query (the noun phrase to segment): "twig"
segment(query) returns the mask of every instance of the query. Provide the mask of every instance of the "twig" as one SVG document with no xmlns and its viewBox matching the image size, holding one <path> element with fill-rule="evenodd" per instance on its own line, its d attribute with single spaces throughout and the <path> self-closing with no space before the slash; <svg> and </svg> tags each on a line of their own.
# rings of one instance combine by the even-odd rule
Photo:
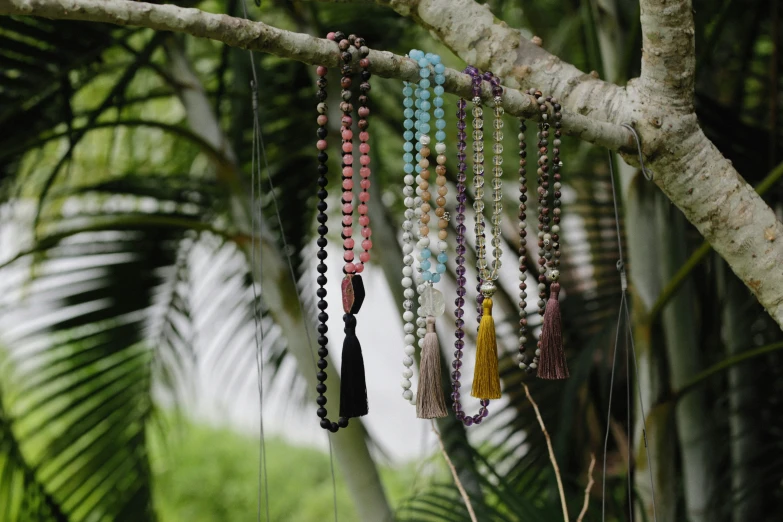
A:
<svg viewBox="0 0 783 522">
<path fill-rule="evenodd" d="M 596 459 L 595 454 L 591 453 L 591 461 L 588 472 L 588 482 L 585 491 L 584 501 L 582 509 L 578 517 L 576 522 L 582 522 L 584 517 L 586 514 L 588 509 L 590 492 L 594 484 L 593 473 L 596 463 Z"/>
<path fill-rule="evenodd" d="M 552 444 L 551 439 L 548 433 L 537 404 L 531 396 L 528 386 L 523 382 L 522 384 L 528 399 L 532 405 L 546 441 L 551 463 L 554 469 L 559 492 L 564 519 L 565 522 L 570 522 L 565 495 L 559 468 L 557 463 Z"/>
<path fill-rule="evenodd" d="M 469 514 L 471 522 L 478 522 L 469 497 L 460 480 L 457 472 L 445 448 L 441 435 L 437 429 L 434 420 L 431 421 L 432 426 L 432 430 L 436 435 L 442 454 L 451 472 L 457 487 L 463 499 Z"/>
</svg>

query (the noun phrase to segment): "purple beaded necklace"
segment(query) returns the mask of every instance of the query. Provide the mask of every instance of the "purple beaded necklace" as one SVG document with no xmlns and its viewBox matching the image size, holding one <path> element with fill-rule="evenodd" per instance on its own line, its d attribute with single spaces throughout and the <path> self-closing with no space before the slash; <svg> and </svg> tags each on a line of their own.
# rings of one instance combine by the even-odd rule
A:
<svg viewBox="0 0 783 522">
<path fill-rule="evenodd" d="M 466 228 L 464 224 L 467 198 L 466 192 L 467 166 L 466 162 L 467 138 L 465 117 L 467 102 L 464 98 L 460 98 L 458 102 L 457 122 L 458 134 L 457 215 L 457 238 L 456 257 L 457 291 L 455 317 L 456 315 L 455 346 L 452 377 L 452 407 L 458 420 L 462 421 L 465 426 L 481 423 L 488 414 L 489 400 L 482 399 L 480 403 L 481 407 L 476 415 L 466 415 L 461 406 L 460 397 L 462 357 L 464 345 L 464 309 L 466 290 L 465 266 L 466 240 L 465 236 Z M 469 65 L 462 73 L 472 76 L 473 98 L 481 96 L 482 77 L 478 69 Z M 479 312 L 481 312 L 481 292 L 479 292 Z M 479 275 L 479 287 L 481 283 Z"/>
</svg>

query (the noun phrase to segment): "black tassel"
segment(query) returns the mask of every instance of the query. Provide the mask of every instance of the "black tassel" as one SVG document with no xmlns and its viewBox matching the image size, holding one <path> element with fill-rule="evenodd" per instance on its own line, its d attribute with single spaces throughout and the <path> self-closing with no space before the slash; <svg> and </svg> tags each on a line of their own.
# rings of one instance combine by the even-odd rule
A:
<svg viewBox="0 0 783 522">
<path fill-rule="evenodd" d="M 368 414 L 368 404 L 364 363 L 360 344 L 355 332 L 356 324 L 356 319 L 354 315 L 358 313 L 365 298 L 365 292 L 361 275 L 347 276 L 343 282 L 343 294 L 345 333 L 342 355 L 341 372 L 340 417 L 349 418 L 362 416 Z"/>
</svg>

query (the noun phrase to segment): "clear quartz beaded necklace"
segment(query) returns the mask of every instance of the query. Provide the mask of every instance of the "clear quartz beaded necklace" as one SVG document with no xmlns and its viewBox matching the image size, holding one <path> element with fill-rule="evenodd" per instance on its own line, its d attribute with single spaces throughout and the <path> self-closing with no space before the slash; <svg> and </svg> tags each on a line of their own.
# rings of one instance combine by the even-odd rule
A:
<svg viewBox="0 0 783 522">
<path fill-rule="evenodd" d="M 440 379 L 440 351 L 435 328 L 435 318 L 445 313 L 445 301 L 441 292 L 434 288 L 446 269 L 448 216 L 445 209 L 447 189 L 446 184 L 445 126 L 443 104 L 444 67 L 439 56 L 414 49 L 408 54 L 420 67 L 418 84 L 404 83 L 404 152 L 403 156 L 405 219 L 403 223 L 403 268 L 405 353 L 402 386 L 404 399 L 417 406 L 417 416 L 421 418 L 435 418 L 447 415 Z M 417 293 L 419 301 L 417 327 L 418 344 L 421 349 L 421 371 L 416 395 L 411 388 L 412 367 L 415 349 L 413 298 Z M 431 139 L 430 108 L 434 114 L 436 164 L 435 171 L 437 175 L 434 185 L 437 196 L 431 195 Z M 433 207 L 438 230 L 437 256 L 429 237 L 431 218 L 429 214 Z M 418 222 L 417 247 L 418 267 L 413 269 L 413 238 L 414 218 Z M 434 98 L 430 101 L 431 72 L 434 71 Z M 414 198 L 414 170 L 416 186 Z M 415 280 L 416 291 L 412 288 Z M 414 147 L 416 152 L 414 165 Z"/>
</svg>

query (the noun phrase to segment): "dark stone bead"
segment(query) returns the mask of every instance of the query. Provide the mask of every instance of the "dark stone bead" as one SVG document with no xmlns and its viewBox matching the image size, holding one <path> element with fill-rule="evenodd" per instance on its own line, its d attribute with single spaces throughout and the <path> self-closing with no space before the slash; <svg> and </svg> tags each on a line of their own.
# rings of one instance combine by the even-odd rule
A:
<svg viewBox="0 0 783 522">
<path fill-rule="evenodd" d="M 323 275 L 319 275 L 317 279 L 317 284 L 324 286 L 327 284 L 327 278 Z"/>
<path fill-rule="evenodd" d="M 328 155 L 324 152 L 322 151 L 318 153 L 317 158 L 318 162 L 322 163 L 326 163 L 327 159 L 328 161 Z"/>
<path fill-rule="evenodd" d="M 370 71 L 366 70 L 362 70 L 360 76 L 363 82 L 368 82 L 372 75 Z"/>
<path fill-rule="evenodd" d="M 322 176 L 326 175 L 328 172 L 328 166 L 324 164 L 319 164 L 317 168 L 317 172 Z M 324 185 L 320 185 L 320 179 L 319 181 L 319 185 L 321 186 L 325 186 L 325 182 Z"/>
<path fill-rule="evenodd" d="M 317 86 L 321 89 L 325 89 L 327 86 L 327 79 L 324 77 L 319 77 L 317 80 Z"/>
<path fill-rule="evenodd" d="M 316 402 L 319 406 L 323 406 L 327 403 L 327 399 L 325 396 L 321 395 L 317 397 Z"/>
<path fill-rule="evenodd" d="M 350 43 L 347 39 L 343 39 L 338 42 L 338 46 L 341 51 L 347 51 L 349 48 L 351 44 Z"/>
<path fill-rule="evenodd" d="M 318 349 L 318 353 L 319 357 L 324 358 L 328 356 L 328 349 L 322 346 Z"/>
<path fill-rule="evenodd" d="M 324 429 L 329 429 L 331 424 L 329 420 L 325 418 L 320 421 L 320 426 Z"/>
<path fill-rule="evenodd" d="M 319 212 L 324 212 L 327 210 L 328 206 L 328 205 L 325 200 L 324 202 L 323 200 L 317 203 L 316 207 Z"/>
<path fill-rule="evenodd" d="M 319 250 L 317 253 L 317 257 L 319 260 L 323 260 L 327 258 L 327 252 L 324 250 Z"/>
<path fill-rule="evenodd" d="M 364 119 L 360 119 L 358 123 L 358 125 L 359 129 L 364 130 L 368 128 L 369 126 L 368 120 Z"/>
<path fill-rule="evenodd" d="M 316 390 L 319 394 L 323 394 L 326 393 L 327 389 L 326 385 L 322 383 L 320 383 L 316 385 Z"/>
<path fill-rule="evenodd" d="M 367 105 L 368 101 L 368 97 L 365 95 L 363 94 L 358 97 L 359 104 L 362 105 Z"/>
<path fill-rule="evenodd" d="M 322 102 L 326 100 L 327 98 L 327 92 L 324 90 L 318 90 L 316 94 L 316 96 L 317 100 Z"/>
<path fill-rule="evenodd" d="M 341 428 L 345 428 L 347 427 L 349 423 L 349 419 L 345 417 L 339 417 L 338 420 L 338 424 Z"/>
<path fill-rule="evenodd" d="M 371 89 L 370 83 L 366 81 L 360 84 L 360 92 L 365 93 L 369 92 Z"/>
<path fill-rule="evenodd" d="M 347 64 L 341 67 L 341 72 L 343 76 L 348 76 L 352 73 L 352 69 L 351 65 Z"/>
<path fill-rule="evenodd" d="M 324 127 L 319 127 L 317 130 L 317 134 L 318 138 L 322 139 L 326 138 L 326 137 L 328 133 L 327 129 Z"/>
<path fill-rule="evenodd" d="M 469 427 L 469 426 L 473 425 L 473 421 L 472 417 L 468 416 L 467 416 L 463 419 L 463 423 L 464 425 Z"/>
<path fill-rule="evenodd" d="M 325 372 L 321 371 L 317 372 L 317 380 L 320 382 L 322 382 L 326 380 L 327 379 L 327 375 Z"/>
<path fill-rule="evenodd" d="M 327 266 L 323 263 L 319 263 L 317 266 L 317 271 L 322 274 L 326 272 L 327 270 Z"/>
<path fill-rule="evenodd" d="M 341 60 L 345 63 L 350 63 L 352 59 L 352 55 L 351 53 L 346 51 L 341 53 Z"/>
<path fill-rule="evenodd" d="M 339 425 L 335 422 L 331 422 L 329 429 L 330 432 L 332 433 L 336 433 L 339 429 Z"/>
<path fill-rule="evenodd" d="M 452 380 L 457 381 L 461 378 L 461 373 L 458 371 L 453 371 L 451 374 Z"/>
<path fill-rule="evenodd" d="M 361 37 L 356 37 L 354 43 L 356 47 L 358 47 L 365 46 L 366 44 L 365 39 Z"/>
<path fill-rule="evenodd" d="M 336 31 L 334 34 L 335 41 L 338 42 L 342 41 L 342 40 L 346 39 L 346 36 L 344 32 L 340 31 Z"/>
<path fill-rule="evenodd" d="M 326 301 L 322 300 L 320 300 L 317 305 L 318 309 L 322 311 L 326 310 L 328 308 L 328 304 Z"/>
<path fill-rule="evenodd" d="M 318 234 L 322 236 L 325 236 L 328 232 L 328 227 L 325 225 L 320 225 L 317 230 Z"/>
<path fill-rule="evenodd" d="M 328 321 L 328 314 L 324 312 L 320 312 L 322 313 L 319 313 L 318 318 L 319 322 L 323 323 L 327 323 Z"/>
<path fill-rule="evenodd" d="M 326 223 L 327 221 L 327 215 L 323 213 L 319 213 L 317 216 L 317 221 L 322 224 Z"/>
<path fill-rule="evenodd" d="M 462 409 L 457 409 L 455 416 L 457 419 L 457 420 L 461 421 L 464 419 L 465 415 L 463 411 L 460 410 Z M 458 406 L 456 403 L 455 406 Z"/>
<path fill-rule="evenodd" d="M 328 364 L 327 360 L 325 359 L 319 359 L 317 362 L 317 364 L 318 368 L 322 370 L 327 368 Z"/>
<path fill-rule="evenodd" d="M 352 329 L 356 327 L 356 318 L 351 314 L 344 314 L 343 318 L 346 329 Z"/>
<path fill-rule="evenodd" d="M 320 248 L 325 248 L 327 244 L 327 242 L 326 238 L 320 237 L 317 240 L 317 246 Z"/>
<path fill-rule="evenodd" d="M 347 89 L 351 87 L 352 81 L 350 77 L 342 77 L 341 80 L 341 86 L 343 89 Z"/>
<path fill-rule="evenodd" d="M 322 176 L 318 178 L 317 182 L 318 186 L 322 188 L 326 186 L 328 182 L 327 178 L 326 178 Z M 321 199 L 321 200 L 325 199 L 325 197 L 319 199 Z"/>
<path fill-rule="evenodd" d="M 323 299 L 327 294 L 327 290 L 324 288 L 318 288 L 316 291 L 316 295 L 321 299 Z"/>
<path fill-rule="evenodd" d="M 350 34 L 348 37 L 348 39 L 352 44 L 356 42 L 357 36 L 354 34 Z"/>
</svg>

